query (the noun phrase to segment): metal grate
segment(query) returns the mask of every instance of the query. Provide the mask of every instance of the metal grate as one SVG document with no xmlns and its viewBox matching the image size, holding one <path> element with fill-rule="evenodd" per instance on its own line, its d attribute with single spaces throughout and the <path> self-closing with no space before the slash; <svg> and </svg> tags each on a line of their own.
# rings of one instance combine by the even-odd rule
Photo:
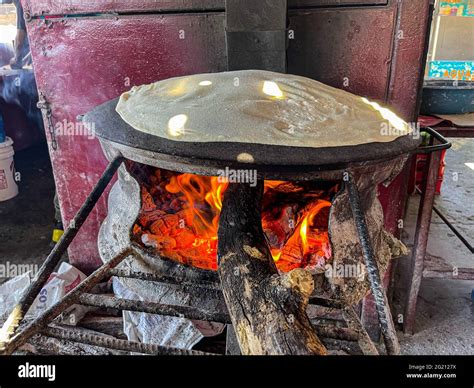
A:
<svg viewBox="0 0 474 388">
<path fill-rule="evenodd" d="M 0 354 L 11 354 L 29 340 L 34 335 L 42 333 L 49 336 L 112 349 L 149 354 L 210 354 L 195 351 L 145 344 L 93 335 L 51 325 L 54 319 L 71 306 L 76 304 L 141 312 L 231 324 L 230 316 L 226 313 L 205 311 L 194 307 L 163 305 L 165 304 L 123 299 L 90 293 L 94 287 L 101 282 L 114 276 L 186 286 L 203 287 L 214 291 L 220 289 L 220 284 L 212 281 L 196 284 L 192 279 L 174 278 L 165 275 L 139 273 L 117 268 L 123 260 L 137 254 L 130 246 L 94 272 L 58 302 L 32 321 L 21 326 L 21 330 L 17 330 L 25 315 L 48 278 L 73 240 L 116 172 L 125 159 L 120 155 L 113 159 L 58 243 L 47 258 L 32 283 L 10 315 L 0 331 Z M 358 190 L 349 174 L 344 181 L 363 252 L 364 261 L 368 271 L 371 290 L 374 296 L 381 329 L 388 354 L 399 354 L 399 346 L 390 311 L 370 240 L 364 213 L 361 206 Z M 314 329 L 322 337 L 353 341 L 357 341 L 363 354 L 378 354 L 376 347 L 370 339 L 353 308 L 332 300 L 315 298 L 310 301 L 319 306 L 340 310 L 347 327 L 340 327 L 336 325 L 316 324 Z M 438 144 L 420 148 L 417 152 L 431 153 L 447 148 L 451 145 L 441 137 Z M 437 133 L 431 130 L 427 131 L 435 137 L 440 137 Z"/>
</svg>

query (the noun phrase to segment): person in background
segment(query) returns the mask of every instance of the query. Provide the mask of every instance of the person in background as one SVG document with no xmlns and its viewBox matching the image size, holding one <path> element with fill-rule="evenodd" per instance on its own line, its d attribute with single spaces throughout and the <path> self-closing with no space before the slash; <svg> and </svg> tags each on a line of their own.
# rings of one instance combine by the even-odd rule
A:
<svg viewBox="0 0 474 388">
<path fill-rule="evenodd" d="M 28 56 L 29 50 L 29 44 L 27 34 L 26 27 L 22 5 L 20 0 L 13 0 L 14 5 L 15 3 L 17 18 L 17 31 L 15 41 L 15 52 L 14 56 L 10 61 L 10 65 L 12 69 L 19 69 L 29 62 L 29 60 L 24 58 Z"/>
</svg>

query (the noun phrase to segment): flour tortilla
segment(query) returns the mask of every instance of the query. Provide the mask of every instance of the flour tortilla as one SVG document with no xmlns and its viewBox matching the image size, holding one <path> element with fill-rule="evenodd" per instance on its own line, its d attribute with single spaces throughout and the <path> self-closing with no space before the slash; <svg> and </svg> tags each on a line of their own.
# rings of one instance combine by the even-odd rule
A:
<svg viewBox="0 0 474 388">
<path fill-rule="evenodd" d="M 194 75 L 168 79 L 151 84 L 135 87 L 122 95 L 116 109 L 124 121 L 137 130 L 174 141 L 197 142 L 232 142 L 319 148 L 392 141 L 411 132 L 411 127 L 393 113 L 366 99 L 304 77 L 257 70 L 240 71 Z"/>
</svg>

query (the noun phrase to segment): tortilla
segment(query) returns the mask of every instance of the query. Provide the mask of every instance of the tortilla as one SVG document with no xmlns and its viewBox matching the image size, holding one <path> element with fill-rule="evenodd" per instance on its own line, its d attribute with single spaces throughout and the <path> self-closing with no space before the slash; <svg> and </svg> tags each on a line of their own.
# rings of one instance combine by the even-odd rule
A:
<svg viewBox="0 0 474 388">
<path fill-rule="evenodd" d="M 152 84 L 135 87 L 121 96 L 116 109 L 124 121 L 137 130 L 174 141 L 198 142 L 232 142 L 316 148 L 366 144 L 373 142 L 389 142 L 412 132 L 409 125 L 389 110 L 367 99 L 304 77 L 258 70 L 246 70 L 229 72 L 202 74 L 166 79 Z"/>
</svg>

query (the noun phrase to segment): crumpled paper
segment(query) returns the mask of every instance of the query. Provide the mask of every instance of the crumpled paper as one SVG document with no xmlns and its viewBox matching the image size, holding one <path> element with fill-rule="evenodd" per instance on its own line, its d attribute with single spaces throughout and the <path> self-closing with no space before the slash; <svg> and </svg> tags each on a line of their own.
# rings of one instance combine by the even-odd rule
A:
<svg viewBox="0 0 474 388">
<path fill-rule="evenodd" d="M 68 263 L 63 262 L 58 269 L 58 271 L 51 274 L 47 282 L 41 290 L 27 313 L 25 318 L 34 318 L 38 316 L 43 312 L 56 303 L 66 294 L 74 288 L 87 277 L 86 275 Z M 0 286 L 0 317 L 6 317 L 12 310 L 19 301 L 31 282 L 31 273 L 29 272 L 11 279 Z M 80 319 L 85 315 L 89 308 L 83 306 L 73 305 L 62 314 L 60 322 L 75 326 Z"/>
<path fill-rule="evenodd" d="M 191 320 L 184 318 L 175 317 L 128 311 L 123 311 L 124 328 L 124 332 L 129 340 L 158 345 L 186 349 L 190 349 L 200 341 L 204 336 L 214 336 L 222 333 L 225 325 L 219 323 Z M 113 282 L 114 295 L 120 298 L 136 300 L 144 300 L 141 297 L 126 287 L 118 280 L 114 277 Z M 175 304 L 179 304 L 179 300 L 175 300 Z"/>
</svg>

